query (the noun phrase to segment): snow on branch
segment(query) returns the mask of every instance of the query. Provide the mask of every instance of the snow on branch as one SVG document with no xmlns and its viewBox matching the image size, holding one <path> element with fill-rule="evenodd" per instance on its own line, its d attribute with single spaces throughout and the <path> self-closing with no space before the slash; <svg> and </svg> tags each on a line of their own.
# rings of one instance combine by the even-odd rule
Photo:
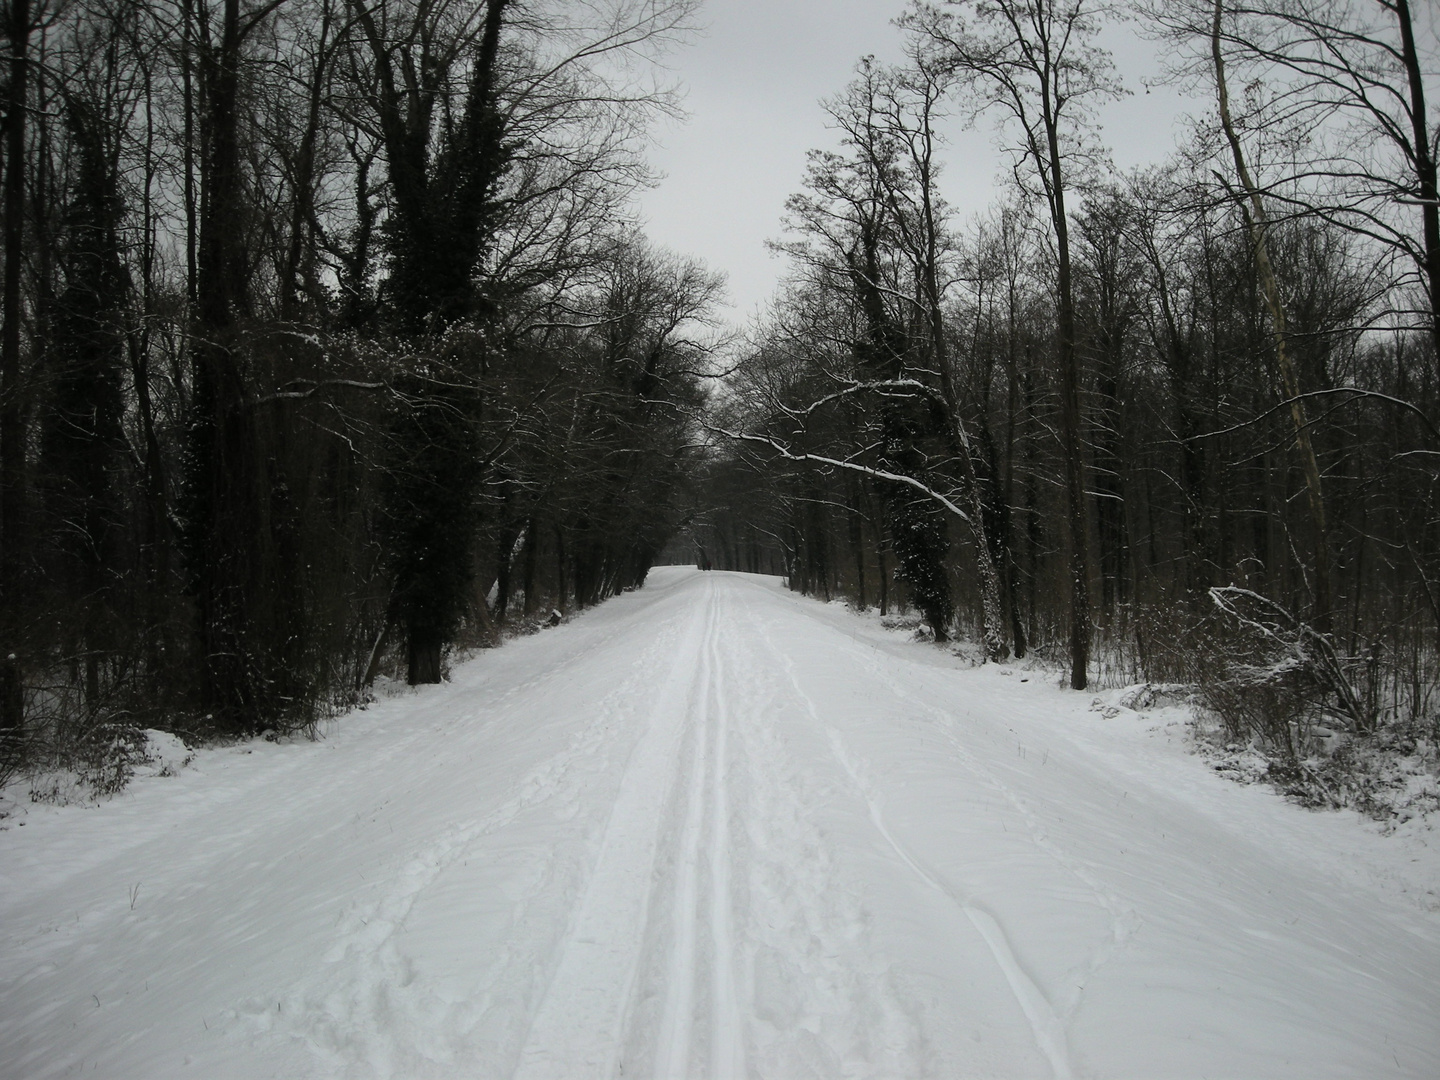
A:
<svg viewBox="0 0 1440 1080">
<path fill-rule="evenodd" d="M 1251 590 L 1236 586 L 1209 588 L 1210 598 L 1222 612 L 1275 645 L 1281 654 L 1267 668 L 1249 664 L 1237 665 L 1249 682 L 1256 684 L 1274 682 L 1292 672 L 1304 672 L 1320 687 L 1336 695 L 1339 712 L 1357 733 L 1371 730 L 1374 718 L 1362 703 L 1345 669 L 1346 661 L 1341 658 L 1329 636 L 1318 631 L 1278 603 Z"/>
<path fill-rule="evenodd" d="M 300 379 L 293 380 L 281 389 L 254 399 L 252 404 L 259 405 L 282 400 L 306 400 L 314 397 L 323 390 L 333 388 L 340 388 L 371 391 L 388 390 L 388 384 L 377 381 L 368 381 L 340 378 L 331 378 L 322 380 Z"/>
<path fill-rule="evenodd" d="M 867 465 L 806 452 L 797 453 L 772 437 L 711 427 L 710 430 L 736 441 L 754 443 L 767 446 L 789 461 L 817 463 L 908 486 L 938 503 L 961 520 L 970 523 L 971 517 L 951 500 L 916 478 Z"/>
<path fill-rule="evenodd" d="M 1184 441 L 1200 441 L 1231 433 L 1259 423 L 1297 402 L 1339 394 L 1354 395 L 1350 400 L 1373 399 L 1388 403 L 1416 415 L 1432 436 L 1440 438 L 1440 430 L 1423 410 L 1411 402 L 1382 393 L 1351 386 L 1341 386 L 1322 390 L 1310 391 L 1289 397 L 1262 413 L 1250 419 L 1226 428 L 1189 437 Z"/>
<path fill-rule="evenodd" d="M 789 416 L 796 419 L 807 417 L 824 406 L 853 395 L 864 393 L 875 393 L 883 397 L 912 397 L 916 395 L 933 398 L 937 396 L 935 391 L 918 380 L 910 379 L 892 379 L 879 381 L 861 382 L 849 381 L 845 387 L 834 393 L 823 396 L 802 409 L 793 409 L 781 404 L 780 408 Z"/>
</svg>

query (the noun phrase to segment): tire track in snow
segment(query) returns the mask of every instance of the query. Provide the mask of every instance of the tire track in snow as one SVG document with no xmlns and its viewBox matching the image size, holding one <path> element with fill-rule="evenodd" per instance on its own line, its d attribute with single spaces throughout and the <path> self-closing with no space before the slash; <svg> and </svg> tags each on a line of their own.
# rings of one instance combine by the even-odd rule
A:
<svg viewBox="0 0 1440 1080">
<path fill-rule="evenodd" d="M 793 662 L 787 653 L 778 649 L 760 621 L 754 623 L 773 654 L 780 657 L 788 682 L 814 724 L 826 735 L 833 752 L 865 802 L 873 825 L 898 858 L 928 887 L 945 897 L 963 913 L 986 944 L 1030 1026 L 1037 1046 L 1048 1061 L 1056 1080 L 1069 1080 L 1073 1076 L 1065 1025 L 1047 997 L 1021 965 L 1007 936 L 997 919 L 966 894 L 955 890 L 925 867 L 893 836 L 884 819 L 879 796 L 867 781 L 837 730 L 823 721 L 814 703 L 795 677 Z"/>
<path fill-rule="evenodd" d="M 735 948 L 730 877 L 730 815 L 727 768 L 730 716 L 725 687 L 726 674 L 719 643 L 723 619 L 715 578 L 707 586 L 706 600 L 710 611 L 705 641 L 700 653 L 694 699 L 698 705 L 690 718 L 695 731 L 695 746 L 689 777 L 685 824 L 679 839 L 678 872 L 674 891 L 672 940 L 666 969 L 665 998 L 654 1063 L 656 1080 L 672 1080 L 689 1075 L 697 1016 L 695 991 L 701 976 L 699 930 L 701 904 L 700 865 L 704 854 L 709 886 L 703 900 L 708 916 L 710 994 L 709 1003 L 709 1075 L 724 1078 L 745 1075 L 745 1044 L 733 964 Z"/>
<path fill-rule="evenodd" d="M 996 918 L 973 899 L 957 891 L 924 867 L 891 833 L 882 814 L 879 797 L 866 782 L 838 732 L 828 727 L 827 732 L 833 752 L 864 798 L 873 824 L 901 860 L 927 885 L 950 899 L 965 915 L 984 940 L 1032 1028 L 1037 1044 L 1048 1060 L 1057 1080 L 1068 1080 L 1072 1076 L 1065 1025 L 1043 992 L 1022 967 L 1003 928 Z M 819 721 L 812 702 L 799 690 L 812 717 Z"/>
<path fill-rule="evenodd" d="M 1138 931 L 1141 920 L 1135 909 L 1101 881 L 1086 864 L 1072 856 L 1051 839 L 1043 821 L 1026 800 L 979 763 L 972 752 L 955 734 L 953 728 L 954 715 L 908 692 L 885 667 L 860 650 L 853 650 L 858 659 L 899 698 L 936 720 L 941 733 L 956 753 L 958 761 L 979 781 L 1000 795 L 1021 817 L 1034 844 L 1084 885 L 1110 917 L 1111 927 L 1106 940 L 1093 950 L 1083 968 L 1065 983 L 1068 988 L 1061 1016 L 1067 1024 L 1078 1009 L 1088 982 Z"/>
<path fill-rule="evenodd" d="M 719 603 L 713 598 L 718 585 L 712 580 L 710 588 L 715 619 L 708 646 L 710 654 L 707 665 L 715 706 L 715 744 L 713 778 L 711 856 L 710 865 L 711 891 L 711 934 L 713 942 L 711 1075 L 720 1079 L 745 1075 L 745 1049 L 733 966 L 734 942 L 732 899 L 730 880 L 730 812 L 727 788 L 727 764 L 730 715 L 725 689 L 726 674 L 719 650 Z"/>
<path fill-rule="evenodd" d="M 1085 885 L 1111 918 L 1109 937 L 1093 950 L 1083 969 L 1076 978 L 1068 981 L 1063 1014 L 1067 1022 L 1076 1014 L 1088 982 L 1138 931 L 1141 921 L 1139 914 L 1117 894 L 1108 888 L 1089 868 L 1053 841 L 1039 816 L 1021 796 L 981 767 L 970 752 L 952 732 L 946 723 L 940 729 L 956 753 L 958 760 L 975 776 L 1000 793 L 1021 816 L 1034 843 Z M 920 702 L 913 702 L 941 719 L 949 720 L 940 710 Z"/>
<path fill-rule="evenodd" d="M 630 1016 L 651 895 L 664 808 L 670 800 L 698 668 L 704 664 L 705 644 L 715 617 L 713 594 L 693 617 L 650 714 L 646 730 L 630 757 L 601 842 L 600 850 L 553 975 L 528 1030 L 514 1075 L 519 1080 L 616 1075 L 625 1027 Z"/>
<path fill-rule="evenodd" d="M 749 1066 L 760 1076 L 943 1076 L 928 1054 L 926 1037 L 897 993 L 890 959 L 873 951 L 872 916 L 861 899 L 864 882 L 845 872 L 846 853 L 823 822 L 836 788 L 819 774 L 808 754 L 796 756 L 788 731 L 787 678 L 771 647 L 762 647 L 753 608 L 741 597 L 742 619 L 733 619 L 727 654 L 728 669 L 745 673 L 731 687 L 742 695 L 734 736 L 749 779 L 741 838 L 747 873 L 748 924 L 744 952 L 752 1023 Z"/>
<path fill-rule="evenodd" d="M 322 1055 L 346 1061 L 362 1060 L 379 1077 L 400 1075 L 417 1043 L 450 1036 L 448 1017 L 432 1013 L 434 1002 L 426 1002 L 413 965 L 395 941 L 423 894 L 480 839 L 504 829 L 529 809 L 557 797 L 574 801 L 575 767 L 603 750 L 620 708 L 640 691 L 654 665 L 675 639 L 664 632 L 637 658 L 629 674 L 599 702 L 593 717 L 572 739 L 563 752 L 538 764 L 515 784 L 508 796 L 488 813 L 452 824 L 407 860 L 391 878 L 378 898 L 352 905 L 340 917 L 335 938 L 316 977 L 282 995 L 278 1002 L 269 998 L 243 1001 L 230 1013 L 235 1018 L 246 1017 L 257 1028 L 273 1027 L 278 1016 Z M 559 666 L 575 665 L 616 636 L 612 632 L 564 656 Z M 385 1023 L 383 1017 L 407 1016 L 405 1025 Z M 490 722 L 502 722 L 509 712 L 502 706 Z M 522 684 L 521 690 L 541 682 L 537 677 Z"/>
<path fill-rule="evenodd" d="M 654 1074 L 657 1080 L 671 1080 L 688 1074 L 694 1013 L 699 893 L 698 878 L 703 829 L 709 749 L 708 688 L 704 686 L 706 673 L 702 671 L 701 708 L 695 727 L 695 743 L 687 788 L 688 802 L 684 827 L 680 842 L 679 870 L 673 907 L 674 930 L 667 968 L 665 1006 L 659 1030 Z M 714 632 L 712 611 L 710 634 Z"/>
</svg>

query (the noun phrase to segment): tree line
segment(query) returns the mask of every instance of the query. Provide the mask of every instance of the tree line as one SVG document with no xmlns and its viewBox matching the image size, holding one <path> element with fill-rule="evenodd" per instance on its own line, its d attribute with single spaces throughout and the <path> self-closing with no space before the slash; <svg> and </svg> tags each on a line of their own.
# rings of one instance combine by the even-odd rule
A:
<svg viewBox="0 0 1440 1080">
<path fill-rule="evenodd" d="M 218 735 L 294 729 L 361 697 L 380 669 L 435 683 L 455 643 L 493 641 L 506 624 L 587 605 L 639 584 L 687 511 L 694 413 L 712 360 L 718 275 L 651 246 L 633 225 L 630 196 L 645 179 L 646 124 L 675 107 L 652 62 L 686 33 L 694 0 L 217 0 L 11 0 L 4 9 L 3 334 L 0 338 L 0 727 L 7 763 L 153 725 Z"/>
<path fill-rule="evenodd" d="M 900 18 L 904 63 L 862 62 L 851 85 L 827 104 L 842 145 L 814 153 L 785 219 L 786 285 L 736 354 L 716 395 L 718 275 L 650 245 L 629 221 L 650 119 L 675 108 L 650 62 L 686 33 L 695 0 L 166 0 L 11 0 L 4 8 L 0 338 L 0 733 L 7 765 L 157 725 L 215 735 L 295 728 L 360 699 L 381 670 L 437 682 L 450 650 L 637 585 L 677 531 L 689 529 L 709 566 L 782 574 L 801 592 L 917 611 L 932 637 L 971 636 L 990 659 L 1039 653 L 1067 666 L 1071 686 L 1140 679 L 1202 683 L 1230 725 L 1298 752 L 1317 724 L 1363 733 L 1435 717 L 1440 605 L 1435 463 L 1440 452 L 1440 216 L 1432 121 L 1433 27 L 1403 0 L 913 1 Z M 1109 165 L 1093 110 L 1125 90 L 1097 36 L 1124 15 L 1137 16 L 1181 79 L 1212 102 L 1169 161 L 1124 175 Z M 943 195 L 944 126 L 969 117 L 994 119 L 1012 181 L 1002 201 L 976 221 L 959 221 Z"/>
<path fill-rule="evenodd" d="M 851 85 L 826 104 L 841 147 L 811 152 L 802 191 L 790 199 L 783 241 L 791 271 L 715 414 L 714 504 L 699 533 L 725 566 L 782 565 L 794 589 L 869 606 L 908 602 L 937 641 L 964 632 L 992 659 L 1037 652 L 1067 666 L 1071 686 L 1146 680 L 1200 682 L 1233 730 L 1302 754 L 1310 732 L 1435 723 L 1440 611 L 1437 463 L 1440 459 L 1440 205 L 1436 193 L 1433 26 L 1401 0 L 1196 0 L 1123 6 L 1074 0 L 913 1 L 899 20 L 907 59 L 891 66 L 864 59 Z M 1124 92 L 1099 36 L 1107 20 L 1129 16 L 1166 52 L 1171 76 L 1210 101 L 1168 161 L 1124 174 L 1109 165 L 1094 108 Z M 957 118 L 993 118 L 1012 179 L 1001 201 L 974 221 L 958 221 L 943 199 L 941 131 Z"/>
</svg>

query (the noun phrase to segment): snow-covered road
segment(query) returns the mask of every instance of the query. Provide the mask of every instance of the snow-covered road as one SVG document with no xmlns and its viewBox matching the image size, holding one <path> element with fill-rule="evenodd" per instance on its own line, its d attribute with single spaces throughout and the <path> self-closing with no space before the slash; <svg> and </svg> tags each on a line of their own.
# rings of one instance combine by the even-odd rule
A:
<svg viewBox="0 0 1440 1080">
<path fill-rule="evenodd" d="M 0 1077 L 204 1078 L 961 1077 L 1436 1077 L 1440 1068 L 1440 863 L 1424 835 L 1384 838 L 1352 815 L 1312 814 L 1213 776 L 1158 720 L 1090 711 L 1091 696 L 1059 691 L 1047 676 L 998 665 L 978 669 L 834 608 L 786 594 L 773 579 L 662 568 L 646 589 L 460 666 L 449 685 L 396 695 L 339 722 L 325 741 L 207 750 L 177 776 L 138 779 L 123 797 L 96 808 L 22 808 L 0 830 Z"/>
</svg>

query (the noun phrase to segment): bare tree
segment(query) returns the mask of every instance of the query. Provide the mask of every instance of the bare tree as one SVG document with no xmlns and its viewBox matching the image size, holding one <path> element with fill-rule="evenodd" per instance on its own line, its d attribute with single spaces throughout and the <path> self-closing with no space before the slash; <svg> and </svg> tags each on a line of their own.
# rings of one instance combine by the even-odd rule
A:
<svg viewBox="0 0 1440 1080">
<path fill-rule="evenodd" d="M 25 243 L 27 135 L 29 100 L 31 9 L 29 0 L 11 0 L 8 9 L 9 67 L 4 126 L 5 135 L 3 328 L 0 332 L 0 610 L 0 738 L 18 738 L 23 726 L 23 694 L 21 660 L 20 590 L 24 539 L 25 404 L 21 382 L 22 263 Z"/>
<path fill-rule="evenodd" d="M 944 264 L 949 242 L 945 232 L 946 209 L 937 187 L 938 176 L 936 119 L 948 89 L 948 65 L 937 68 L 927 56 L 919 55 L 908 67 L 883 75 L 874 89 L 869 128 L 849 131 L 851 141 L 863 148 L 873 148 L 877 135 L 894 145 L 898 169 L 876 164 L 892 220 L 894 238 L 911 263 L 918 313 L 927 331 L 929 366 L 938 373 L 940 393 L 955 444 L 954 453 L 965 489 L 982 603 L 982 633 L 985 655 L 994 662 L 1009 656 L 997 561 L 1004 556 L 993 550 L 984 528 L 984 500 L 976 464 L 978 452 L 966 424 L 952 359 L 945 311 L 953 270 Z"/>
<path fill-rule="evenodd" d="M 967 103 L 978 113 L 997 109 L 1018 138 L 1011 148 L 1016 176 L 1037 187 L 1048 212 L 1057 250 L 1057 349 L 1061 388 L 1061 436 L 1065 465 L 1071 608 L 1069 643 L 1072 688 L 1083 689 L 1087 684 L 1092 629 L 1089 594 L 1089 552 L 1081 406 L 1067 198 L 1076 171 L 1082 172 L 1091 149 L 1085 142 L 1086 108 L 1120 93 L 1108 54 L 1093 43 L 1105 5 L 1076 0 L 950 0 L 944 4 L 915 3 L 902 21 L 930 52 L 933 65 L 950 67 Z"/>
<path fill-rule="evenodd" d="M 1311 437 L 1309 420 L 1299 378 L 1289 350 L 1285 304 L 1269 253 L 1268 218 L 1262 195 L 1252 176 L 1231 114 L 1223 48 L 1224 3 L 1214 0 L 1211 48 L 1220 119 L 1242 194 L 1249 202 L 1247 225 L 1253 246 L 1258 276 L 1273 328 L 1276 368 L 1282 396 L 1288 400 L 1296 447 L 1301 461 L 1313 534 L 1314 606 L 1312 617 L 1321 634 L 1329 633 L 1332 617 L 1331 575 L 1324 501 L 1319 466 Z"/>
<path fill-rule="evenodd" d="M 1247 87 L 1242 104 L 1231 101 L 1232 125 L 1284 150 L 1251 164 L 1257 185 L 1280 219 L 1296 216 L 1320 217 L 1365 239 L 1388 261 L 1399 260 L 1391 311 L 1404 317 L 1419 314 L 1440 357 L 1440 203 L 1433 119 L 1426 101 L 1426 83 L 1432 79 L 1437 57 L 1408 0 L 1248 0 L 1226 4 L 1218 28 L 1207 0 L 1140 4 L 1147 27 L 1176 45 L 1171 60 L 1177 77 L 1210 80 L 1216 36 L 1232 78 Z M 1424 296 L 1424 311 L 1416 312 L 1405 292 L 1413 286 Z"/>
</svg>

